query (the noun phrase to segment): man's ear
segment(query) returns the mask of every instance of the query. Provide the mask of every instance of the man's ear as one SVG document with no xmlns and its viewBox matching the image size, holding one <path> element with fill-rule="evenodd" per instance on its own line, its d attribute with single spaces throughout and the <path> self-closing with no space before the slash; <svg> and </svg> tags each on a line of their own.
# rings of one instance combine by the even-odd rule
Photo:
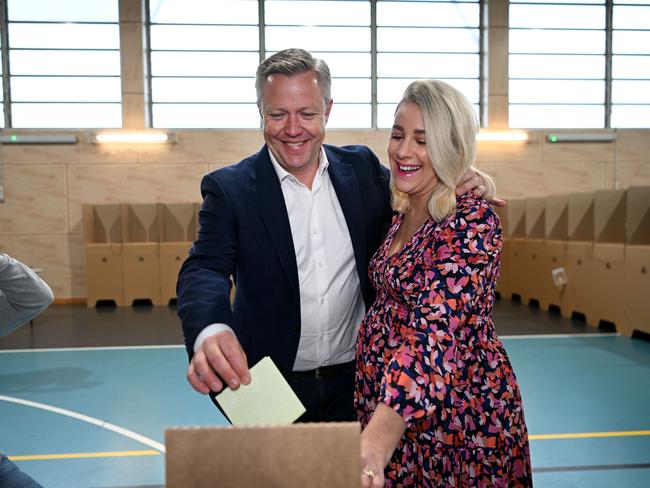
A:
<svg viewBox="0 0 650 488">
<path fill-rule="evenodd" d="M 325 114 L 325 120 L 327 124 L 332 107 L 333 103 L 333 101 L 331 98 L 326 105 Z"/>
</svg>

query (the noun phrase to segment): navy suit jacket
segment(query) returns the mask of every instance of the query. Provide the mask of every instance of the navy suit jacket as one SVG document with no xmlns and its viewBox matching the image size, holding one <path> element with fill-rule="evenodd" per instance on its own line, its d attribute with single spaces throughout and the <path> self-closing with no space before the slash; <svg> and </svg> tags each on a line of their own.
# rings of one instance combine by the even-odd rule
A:
<svg viewBox="0 0 650 488">
<path fill-rule="evenodd" d="M 204 176 L 200 187 L 204 200 L 199 216 L 200 230 L 187 259 L 180 270 L 177 287 L 178 299 L 178 314 L 181 319 L 187 351 L 191 359 L 196 336 L 211 323 L 224 323 L 232 327 L 247 355 L 250 366 L 268 354 L 285 374 L 291 371 L 299 344 L 301 321 L 298 271 L 289 220 L 279 180 L 270 160 L 268 149 L 265 145 L 258 153 L 232 166 L 223 168 Z M 374 292 L 368 278 L 368 262 L 381 243 L 390 222 L 389 172 L 366 146 L 339 147 L 324 145 L 329 163 L 328 172 L 344 215 L 351 237 L 362 292 L 366 308 L 373 304 Z M 231 276 L 236 284 L 234 304 L 230 303 Z"/>
</svg>

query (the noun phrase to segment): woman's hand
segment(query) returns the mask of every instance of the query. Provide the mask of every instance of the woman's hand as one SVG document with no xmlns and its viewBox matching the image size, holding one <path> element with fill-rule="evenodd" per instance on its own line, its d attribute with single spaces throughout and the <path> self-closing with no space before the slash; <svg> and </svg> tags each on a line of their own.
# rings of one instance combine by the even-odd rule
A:
<svg viewBox="0 0 650 488">
<path fill-rule="evenodd" d="M 366 488 L 384 488 L 384 469 L 390 460 L 406 428 L 406 424 L 400 415 L 383 403 L 378 405 L 371 419 L 361 435 L 361 487 Z"/>
</svg>

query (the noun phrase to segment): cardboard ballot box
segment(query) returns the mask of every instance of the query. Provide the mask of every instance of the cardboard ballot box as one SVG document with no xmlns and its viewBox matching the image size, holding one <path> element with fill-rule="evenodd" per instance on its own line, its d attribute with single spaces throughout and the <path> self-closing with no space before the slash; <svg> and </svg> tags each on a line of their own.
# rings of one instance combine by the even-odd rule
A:
<svg viewBox="0 0 650 488">
<path fill-rule="evenodd" d="M 147 299 L 156 305 L 161 305 L 160 280 L 160 256 L 159 237 L 158 204 L 152 203 L 150 204 L 124 204 L 122 217 L 124 229 L 124 289 L 125 303 L 130 306 L 136 299 Z"/>
<path fill-rule="evenodd" d="M 248 488 L 271 487 L 296 488 L 348 488 L 360 485 L 360 427 L 358 423 L 310 423 L 285 426 L 178 428 L 167 429 L 165 434 L 166 452 L 166 488 L 211 488 L 215 486 L 222 488 Z"/>
<path fill-rule="evenodd" d="M 82 212 L 86 259 L 87 307 L 93 307 L 101 300 L 112 300 L 119 306 L 124 305 L 124 291 L 123 268 L 124 264 L 123 245 L 122 212 L 120 204 L 107 204 L 89 205 L 82 205 Z"/>
<path fill-rule="evenodd" d="M 172 204 L 159 204 L 160 242 L 160 279 L 161 299 L 162 303 L 167 303 L 176 298 L 176 285 L 179 271 L 182 264 L 188 256 L 188 252 L 197 235 L 196 205 L 192 203 L 176 203 Z"/>
</svg>

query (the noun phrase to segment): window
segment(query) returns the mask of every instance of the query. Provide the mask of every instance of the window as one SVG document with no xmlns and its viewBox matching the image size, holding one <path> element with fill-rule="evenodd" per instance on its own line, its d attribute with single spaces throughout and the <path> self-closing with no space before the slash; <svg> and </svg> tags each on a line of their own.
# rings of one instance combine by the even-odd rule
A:
<svg viewBox="0 0 650 488">
<path fill-rule="evenodd" d="M 8 0 L 9 74 L 11 89 L 10 117 L 12 126 L 19 128 L 69 128 L 122 127 L 118 8 L 118 0 L 61 0 L 54 2 L 47 0 Z"/>
<path fill-rule="evenodd" d="M 259 127 L 259 116 L 255 101 L 254 74 L 259 61 L 258 2 L 254 0 L 215 1 L 211 0 L 149 0 L 152 121 L 153 127 L 194 128 L 218 128 L 229 127 L 246 128 Z"/>
<path fill-rule="evenodd" d="M 411 81 L 421 78 L 432 78 L 441 79 L 456 87 L 473 103 L 478 115 L 480 94 L 479 66 L 480 30 L 479 0 L 462 0 L 453 2 L 443 1 L 427 2 L 377 1 L 377 127 L 392 127 L 395 108 L 405 89 Z"/>
<path fill-rule="evenodd" d="M 604 0 L 569 4 L 537 3 L 517 0 L 510 3 L 509 66 L 509 119 L 511 127 L 526 128 L 597 128 L 605 126 L 606 19 Z"/>
<path fill-rule="evenodd" d="M 309 51 L 316 57 L 324 59 L 330 68 L 332 79 L 332 96 L 334 104 L 328 123 L 328 128 L 372 128 L 371 101 L 371 13 L 369 1 L 302 1 L 297 9 L 295 1 L 264 0 L 266 56 L 286 48 L 300 47 Z"/>
<path fill-rule="evenodd" d="M 650 2 L 646 0 L 614 0 L 613 11 L 612 57 L 611 120 L 611 126 L 619 128 L 650 128 Z"/>
<path fill-rule="evenodd" d="M 260 123 L 255 101 L 254 74 L 260 60 L 285 48 L 300 47 L 325 60 L 332 73 L 332 96 L 335 103 L 328 124 L 329 128 L 357 128 L 390 127 L 395 107 L 407 85 L 416 78 L 441 78 L 456 86 L 471 100 L 478 113 L 480 78 L 480 9 L 478 0 L 442 1 L 425 2 L 421 1 L 315 0 L 297 2 L 289 0 L 246 0 L 232 1 L 196 0 L 149 0 L 151 84 L 153 126 L 175 128 L 258 128 Z"/>
</svg>

